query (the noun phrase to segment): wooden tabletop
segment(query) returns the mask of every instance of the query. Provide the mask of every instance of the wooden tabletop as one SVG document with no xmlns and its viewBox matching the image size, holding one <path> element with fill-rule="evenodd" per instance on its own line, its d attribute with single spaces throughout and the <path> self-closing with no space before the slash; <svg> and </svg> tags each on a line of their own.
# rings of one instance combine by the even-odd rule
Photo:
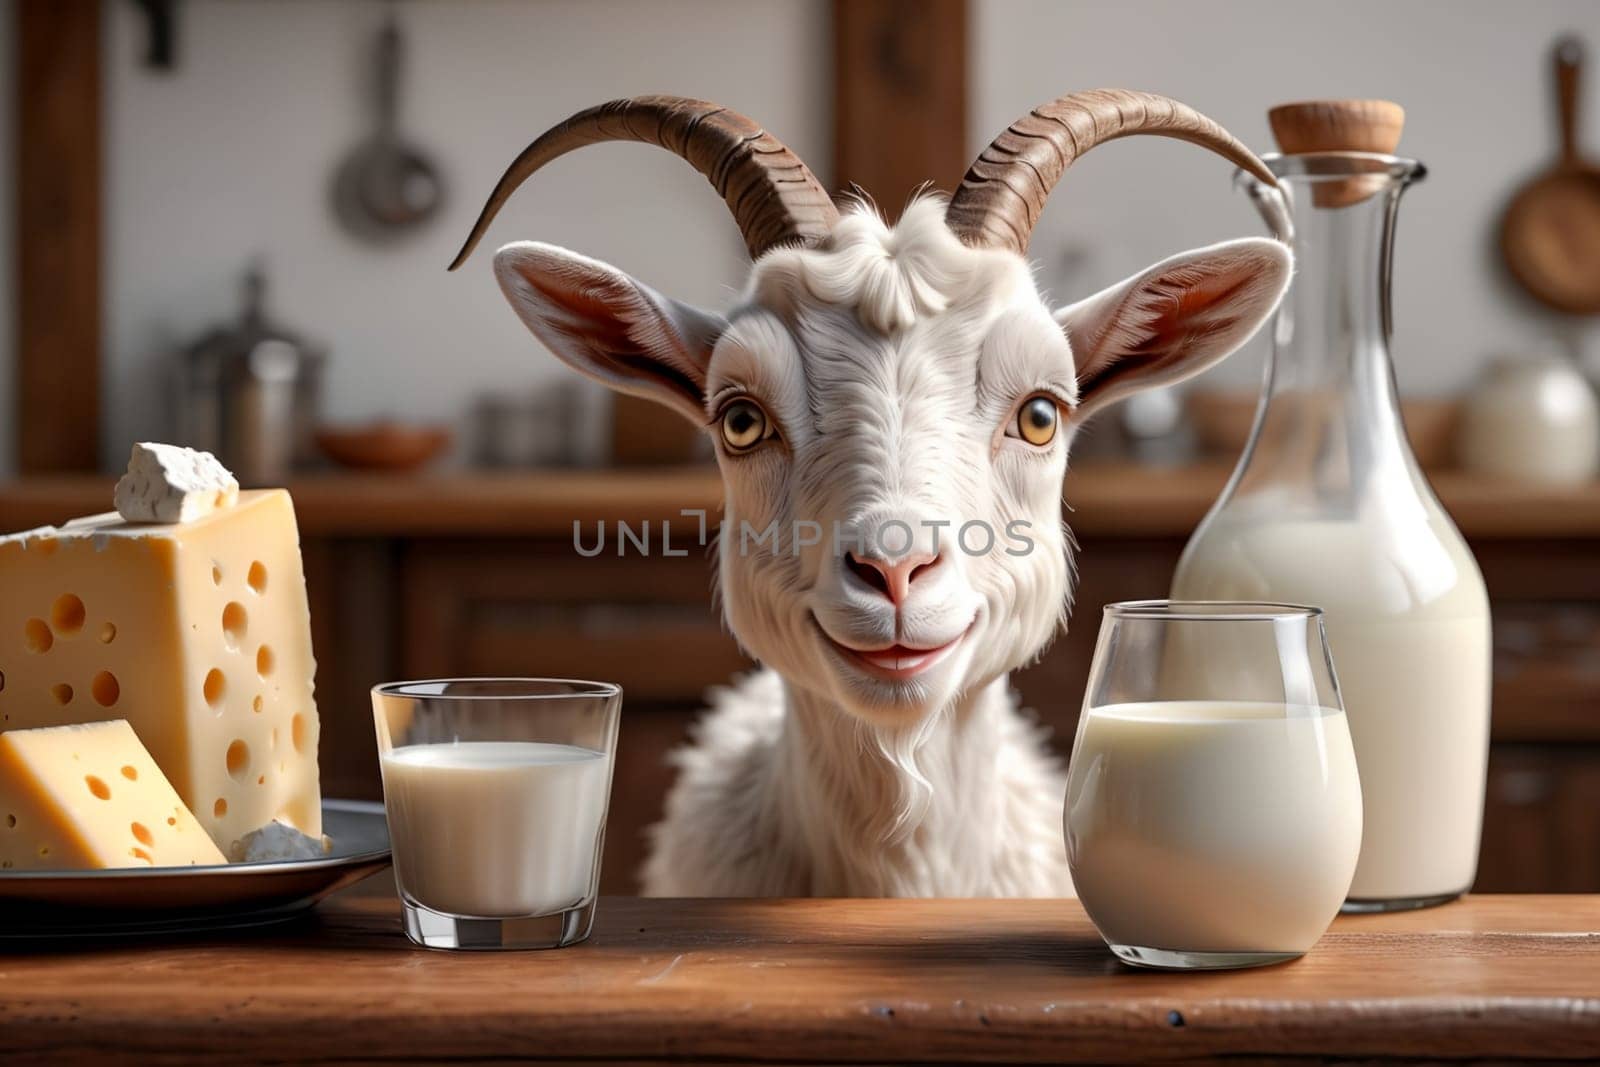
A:
<svg viewBox="0 0 1600 1067">
<path fill-rule="evenodd" d="M 1309 957 L 1278 967 L 1226 973 L 1176 974 L 1132 970 L 1112 960 L 1075 901 L 685 900 L 606 899 L 592 940 L 571 949 L 520 953 L 451 953 L 415 949 L 401 935 L 394 900 L 380 897 L 338 899 L 294 927 L 186 941 L 65 944 L 0 952 L 0 1063 L 15 1065 L 119 1053 L 187 1063 L 220 1054 L 230 1062 L 554 1059 L 759 1062 L 1154 1061 L 1232 1057 L 1594 1060 L 1600 1052 L 1600 896 L 1477 897 L 1422 913 L 1340 918 Z"/>
<path fill-rule="evenodd" d="M 571 537 L 573 521 L 681 521 L 679 509 L 704 509 L 713 524 L 721 508 L 721 478 L 713 466 L 674 468 L 534 471 L 498 474 L 447 472 L 410 476 L 334 474 L 301 476 L 290 483 L 302 532 L 311 537 Z M 1186 537 L 1209 508 L 1226 481 L 1231 465 L 1213 462 L 1177 467 L 1153 467 L 1113 461 L 1086 461 L 1071 468 L 1064 484 L 1069 523 L 1079 536 Z M 1450 470 L 1429 476 L 1443 501 L 1469 538 L 1600 538 L 1600 482 L 1558 489 L 1483 480 Z M 112 480 L 96 476 L 69 476 L 0 483 L 0 534 L 110 509 Z"/>
</svg>

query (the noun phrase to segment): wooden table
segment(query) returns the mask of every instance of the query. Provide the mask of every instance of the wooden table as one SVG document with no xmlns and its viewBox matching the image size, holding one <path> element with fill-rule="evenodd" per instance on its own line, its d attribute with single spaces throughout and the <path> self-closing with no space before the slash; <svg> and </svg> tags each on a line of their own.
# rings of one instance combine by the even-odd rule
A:
<svg viewBox="0 0 1600 1067">
<path fill-rule="evenodd" d="M 185 942 L 62 945 L 0 953 L 0 1064 L 137 1056 L 169 1062 L 408 1061 L 535 1059 L 730 1062 L 1174 1061 L 1246 1056 L 1295 1059 L 1594 1060 L 1600 1052 L 1600 896 L 1485 896 L 1426 912 L 1340 919 L 1313 953 L 1299 962 L 1255 971 L 1187 975 L 1133 971 L 1110 958 L 1077 903 L 1068 901 L 678 901 L 606 899 L 595 935 L 585 946 L 553 952 L 462 954 L 417 950 L 403 940 L 392 898 L 345 898 L 294 927 Z"/>
</svg>

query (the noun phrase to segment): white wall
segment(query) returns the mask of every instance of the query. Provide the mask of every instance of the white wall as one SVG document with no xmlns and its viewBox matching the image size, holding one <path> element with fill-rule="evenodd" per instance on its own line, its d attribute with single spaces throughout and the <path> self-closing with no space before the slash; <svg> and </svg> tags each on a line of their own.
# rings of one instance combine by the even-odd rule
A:
<svg viewBox="0 0 1600 1067">
<path fill-rule="evenodd" d="M 569 374 L 537 346 L 505 305 L 489 271 L 493 247 L 518 238 L 548 239 L 611 261 L 682 298 L 720 306 L 741 279 L 744 249 L 729 215 L 703 178 L 669 153 L 638 145 L 595 146 L 551 165 L 514 198 L 475 257 L 456 275 L 444 270 L 502 169 L 531 138 L 578 109 L 618 96 L 653 91 L 707 97 L 754 116 L 825 174 L 831 166 L 831 70 L 825 0 L 673 0 L 406 3 L 398 7 L 410 46 L 401 126 L 447 170 L 451 199 L 441 218 L 398 250 L 374 250 L 343 235 L 328 210 L 331 174 L 365 131 L 364 62 L 385 9 L 379 3 L 277 0 L 180 4 L 180 66 L 170 74 L 142 68 L 143 29 L 134 5 L 117 0 L 107 10 L 108 313 L 105 460 L 120 465 L 130 439 L 164 432 L 168 409 L 160 368 L 172 348 L 236 309 L 239 274 L 247 257 L 259 252 L 269 264 L 275 316 L 330 345 L 333 352 L 324 403 L 331 419 L 358 419 L 386 414 L 451 418 L 475 395 Z"/>
<path fill-rule="evenodd" d="M 14 301 L 15 297 L 14 234 L 15 204 L 15 167 L 14 150 L 15 90 L 14 21 L 13 0 L 0 0 L 0 479 L 14 473 L 16 413 L 14 409 L 15 345 Z"/>
<path fill-rule="evenodd" d="M 1563 327 L 1502 282 L 1494 241 L 1499 210 L 1519 181 L 1554 158 L 1557 148 L 1548 54 L 1553 38 L 1567 29 L 1582 33 L 1592 49 L 1583 125 L 1590 153 L 1600 159 L 1600 4 L 1590 0 L 1341 0 L 1337 3 L 1286 3 L 1281 0 L 1129 0 L 1063 3 L 1044 0 L 980 0 L 975 14 L 972 131 L 974 152 L 1028 108 L 1071 89 L 1118 85 L 1165 93 L 1198 107 L 1259 151 L 1273 148 L 1264 113 L 1274 103 L 1304 98 L 1367 96 L 1394 99 L 1408 110 L 1401 152 L 1425 161 L 1431 175 L 1402 199 L 1397 248 L 1394 352 L 1402 388 L 1415 392 L 1446 392 L 1464 385 L 1488 353 L 1524 346 Z M 1148 138 L 1105 145 L 1071 170 L 1042 219 L 1032 249 L 1048 270 L 1056 270 L 1068 242 L 1086 245 L 1092 255 L 1075 287 L 1099 287 L 1182 248 L 1263 230 L 1243 195 L 1230 191 L 1230 164 L 1202 150 L 1174 141 Z M 1258 337 L 1249 356 L 1236 357 L 1212 372 L 1217 382 L 1255 383 L 1264 340 Z M 1594 348 L 1597 336 L 1590 327 L 1582 339 Z"/>
<path fill-rule="evenodd" d="M 253 252 L 269 260 L 278 317 L 329 343 L 334 353 L 326 399 L 330 417 L 352 420 L 386 413 L 451 419 L 478 393 L 554 379 L 565 373 L 528 337 L 495 290 L 483 250 L 456 276 L 443 270 L 500 170 L 534 134 L 580 107 L 630 92 L 668 91 L 714 98 L 757 116 L 825 174 L 830 170 L 830 62 L 827 0 L 539 0 L 430 0 L 399 5 L 411 48 L 403 127 L 447 168 L 452 198 L 438 223 L 397 251 L 375 251 L 342 235 L 327 209 L 330 173 L 364 131 L 361 64 L 384 9 L 369 0 L 208 0 L 180 5 L 180 68 L 170 75 L 142 69 L 143 30 L 133 4 L 107 0 L 107 464 L 119 463 L 129 438 L 165 431 L 167 403 L 159 362 L 173 346 L 235 311 L 238 272 Z M 1560 324 L 1534 310 L 1502 281 L 1492 247 L 1495 217 L 1511 188 L 1555 153 L 1547 47 L 1562 29 L 1586 32 L 1600 67 L 1600 4 L 1590 0 L 1343 0 L 1339 3 L 974 0 L 972 135 L 974 151 L 1029 106 L 1073 88 L 1120 84 L 1169 93 L 1202 108 L 1258 149 L 1271 147 L 1264 114 L 1270 103 L 1316 95 L 1380 95 L 1402 101 L 1410 115 L 1401 149 L 1428 162 L 1433 176 L 1406 196 L 1401 212 L 1395 346 L 1402 387 L 1417 393 L 1458 389 L 1491 351 L 1533 343 Z M 690 168 L 656 149 L 600 145 L 552 165 L 512 202 L 486 243 L 531 237 L 566 244 L 611 261 L 686 299 L 722 305 L 743 271 L 743 251 L 725 210 Z M 1046 213 L 1033 249 L 1063 297 L 1109 282 L 1177 249 L 1262 230 L 1219 159 L 1189 145 L 1148 138 L 1106 146 L 1072 170 Z M 1219 382 L 1254 384 L 1262 345 L 1213 372 Z M 1600 74 L 1591 74 L 1584 132 L 1600 157 Z M 1068 243 L 1089 253 L 1068 287 L 1060 269 Z"/>
</svg>

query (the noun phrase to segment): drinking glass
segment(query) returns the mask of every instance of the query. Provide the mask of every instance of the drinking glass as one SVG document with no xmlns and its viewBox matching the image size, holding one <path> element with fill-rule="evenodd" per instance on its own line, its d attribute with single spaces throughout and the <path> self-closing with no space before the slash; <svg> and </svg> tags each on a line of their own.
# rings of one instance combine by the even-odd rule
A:
<svg viewBox="0 0 1600 1067">
<path fill-rule="evenodd" d="M 1354 754 L 1319 608 L 1267 603 L 1146 601 L 1111 604 L 1104 611 L 1070 767 L 1064 822 L 1070 866 L 1082 904 L 1115 955 L 1133 965 L 1181 969 L 1232 968 L 1279 962 L 1303 955 L 1326 930 L 1351 884 L 1362 837 L 1362 799 Z"/>
<path fill-rule="evenodd" d="M 373 688 L 372 699 L 393 857 L 407 935 L 418 944 L 435 948 L 478 949 L 545 948 L 571 945 L 588 937 L 593 921 L 622 697 L 619 686 L 604 682 L 526 678 L 483 678 L 395 682 Z"/>
</svg>

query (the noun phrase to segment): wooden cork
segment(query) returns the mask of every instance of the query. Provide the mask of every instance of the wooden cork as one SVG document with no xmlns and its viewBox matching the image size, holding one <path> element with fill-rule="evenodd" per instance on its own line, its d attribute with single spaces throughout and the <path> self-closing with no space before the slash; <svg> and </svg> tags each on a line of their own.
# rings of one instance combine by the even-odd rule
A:
<svg viewBox="0 0 1600 1067">
<path fill-rule="evenodd" d="M 1401 137 L 1405 114 L 1400 105 L 1385 100 L 1314 100 L 1280 105 L 1269 110 L 1269 123 L 1281 151 L 1287 155 L 1329 152 L 1359 152 L 1393 155 Z M 1314 206 L 1331 208 L 1348 206 L 1366 200 L 1385 184 L 1386 178 L 1375 175 L 1316 184 L 1312 195 Z"/>
</svg>

